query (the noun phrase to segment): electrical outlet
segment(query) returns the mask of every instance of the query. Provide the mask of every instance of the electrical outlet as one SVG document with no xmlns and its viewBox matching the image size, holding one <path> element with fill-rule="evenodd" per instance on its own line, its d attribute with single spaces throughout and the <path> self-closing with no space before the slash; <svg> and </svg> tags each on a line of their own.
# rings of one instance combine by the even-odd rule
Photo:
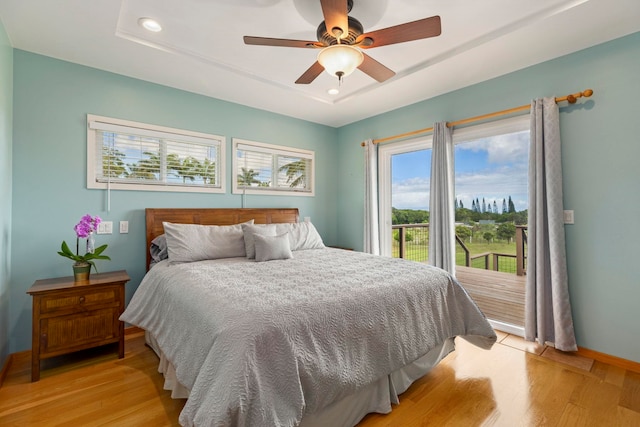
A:
<svg viewBox="0 0 640 427">
<path fill-rule="evenodd" d="M 113 225 L 112 221 L 103 221 L 98 225 L 97 234 L 112 234 L 113 230 Z"/>
<path fill-rule="evenodd" d="M 572 210 L 564 210 L 564 224 L 574 224 L 574 211 Z"/>
<path fill-rule="evenodd" d="M 121 234 L 125 234 L 128 233 L 129 228 L 128 227 L 128 221 L 120 221 L 119 226 L 119 230 Z"/>
</svg>

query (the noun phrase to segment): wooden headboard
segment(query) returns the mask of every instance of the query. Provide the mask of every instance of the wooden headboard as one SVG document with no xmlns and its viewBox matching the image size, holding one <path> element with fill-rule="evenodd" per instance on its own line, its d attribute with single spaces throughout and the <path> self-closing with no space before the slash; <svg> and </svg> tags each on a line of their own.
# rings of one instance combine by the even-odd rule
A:
<svg viewBox="0 0 640 427">
<path fill-rule="evenodd" d="M 164 233 L 163 222 L 209 225 L 229 225 L 241 223 L 253 219 L 256 224 L 284 223 L 293 223 L 299 221 L 299 213 L 297 208 L 147 208 L 145 212 L 146 224 L 146 269 L 149 269 L 151 258 L 149 249 L 153 239 Z"/>
</svg>

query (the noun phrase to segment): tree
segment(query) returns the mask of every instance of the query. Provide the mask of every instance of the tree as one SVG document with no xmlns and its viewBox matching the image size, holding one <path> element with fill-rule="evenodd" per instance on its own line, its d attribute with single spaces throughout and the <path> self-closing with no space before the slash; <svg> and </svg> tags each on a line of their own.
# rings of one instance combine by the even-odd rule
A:
<svg viewBox="0 0 640 427">
<path fill-rule="evenodd" d="M 238 186 L 248 187 L 253 185 L 251 184 L 259 184 L 262 182 L 256 178 L 260 174 L 252 169 L 249 169 L 242 167 L 241 170 L 242 173 L 237 175 Z"/>
<path fill-rule="evenodd" d="M 497 226 L 497 235 L 499 239 L 506 240 L 510 242 L 513 237 L 515 237 L 516 229 L 515 224 L 510 222 L 503 223 Z"/>
<path fill-rule="evenodd" d="M 483 197 L 482 203 L 482 207 L 481 212 L 483 213 L 487 212 L 486 203 L 484 198 Z"/>
<path fill-rule="evenodd" d="M 460 209 L 464 209 L 464 206 L 462 200 L 460 200 L 459 203 L 459 207 Z"/>
<path fill-rule="evenodd" d="M 284 172 L 287 177 L 287 181 L 291 188 L 300 187 L 306 187 L 307 172 L 306 174 L 308 160 L 304 159 L 301 159 L 296 161 L 288 163 L 282 166 L 278 170 L 278 172 Z"/>
<path fill-rule="evenodd" d="M 507 209 L 506 199 L 503 198 L 502 209 L 502 214 L 504 214 L 508 213 L 508 207 Z"/>
<path fill-rule="evenodd" d="M 405 239 L 405 242 L 410 242 L 414 240 L 413 234 L 410 231 L 406 230 L 404 235 Z M 393 237 L 396 241 L 400 242 L 400 231 L 400 229 L 393 230 Z"/>
<path fill-rule="evenodd" d="M 208 180 L 210 185 L 214 185 L 216 184 L 215 180 L 216 176 L 216 166 L 215 162 L 205 158 L 203 162 L 200 163 L 200 167 L 197 172 L 199 176 L 203 178 L 203 182 L 206 186 Z"/>
<path fill-rule="evenodd" d="M 492 232 L 488 231 L 487 231 L 483 233 L 483 238 L 489 243 L 491 242 L 494 237 L 494 235 Z"/>
<path fill-rule="evenodd" d="M 498 210 L 496 201 L 494 199 L 493 204 L 493 213 L 496 214 L 498 213 Z"/>
<path fill-rule="evenodd" d="M 127 156 L 120 151 L 114 148 L 107 148 L 106 146 L 103 150 L 102 159 L 103 169 L 102 173 L 103 177 L 117 178 L 118 177 L 127 177 L 128 173 L 126 166 L 123 159 Z"/>
<path fill-rule="evenodd" d="M 455 231 L 456 235 L 463 241 L 467 240 L 472 234 L 470 227 L 462 225 L 458 225 L 460 226 L 456 226 Z"/>
<path fill-rule="evenodd" d="M 180 161 L 178 166 L 173 168 L 182 179 L 184 184 L 188 178 L 191 182 L 195 181 L 195 177 L 199 175 L 199 171 L 201 167 L 199 161 L 190 155 L 184 159 Z"/>
<path fill-rule="evenodd" d="M 136 163 L 128 165 L 130 171 L 129 178 L 152 180 L 157 180 L 160 173 L 160 158 L 158 153 L 148 152 L 143 152 L 144 155 L 149 157 L 141 159 Z"/>
<path fill-rule="evenodd" d="M 508 205 L 509 213 L 515 213 L 516 211 L 515 206 L 511 198 L 511 196 L 509 196 L 508 201 Z"/>
</svg>

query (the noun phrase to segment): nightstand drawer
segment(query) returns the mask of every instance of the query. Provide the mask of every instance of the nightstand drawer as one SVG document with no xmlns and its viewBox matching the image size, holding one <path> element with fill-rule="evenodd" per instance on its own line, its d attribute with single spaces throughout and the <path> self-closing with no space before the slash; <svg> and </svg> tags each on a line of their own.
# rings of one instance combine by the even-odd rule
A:
<svg viewBox="0 0 640 427">
<path fill-rule="evenodd" d="M 120 287 L 109 287 L 97 289 L 84 289 L 79 291 L 67 292 L 63 294 L 42 296 L 40 299 L 40 314 L 52 313 L 65 310 L 85 310 L 100 305 L 112 303 L 118 303 L 120 299 Z"/>
<path fill-rule="evenodd" d="M 115 308 L 106 308 L 68 316 L 44 318 L 41 320 L 40 331 L 41 346 L 40 351 L 42 355 L 50 355 L 61 350 L 65 352 L 73 351 L 74 347 L 83 348 L 93 345 L 100 345 L 106 343 L 118 341 L 119 335 L 119 310 Z"/>
</svg>

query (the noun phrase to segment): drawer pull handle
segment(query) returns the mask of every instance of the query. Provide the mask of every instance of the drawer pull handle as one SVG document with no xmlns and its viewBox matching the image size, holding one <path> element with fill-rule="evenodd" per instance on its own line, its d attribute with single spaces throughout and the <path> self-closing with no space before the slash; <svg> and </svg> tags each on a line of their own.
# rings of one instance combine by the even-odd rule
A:
<svg viewBox="0 0 640 427">
<path fill-rule="evenodd" d="M 84 303 L 85 301 L 85 297 L 83 296 L 82 295 L 79 299 L 80 303 Z"/>
</svg>

